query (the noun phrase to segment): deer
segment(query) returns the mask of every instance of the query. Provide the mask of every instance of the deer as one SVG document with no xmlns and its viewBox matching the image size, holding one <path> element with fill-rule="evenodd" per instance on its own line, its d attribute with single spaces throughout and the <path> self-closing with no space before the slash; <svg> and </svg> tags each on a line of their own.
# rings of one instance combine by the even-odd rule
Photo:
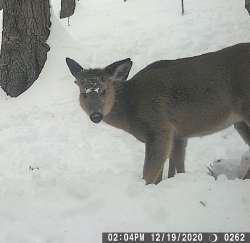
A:
<svg viewBox="0 0 250 243">
<path fill-rule="evenodd" d="M 164 163 L 169 160 L 168 178 L 172 177 L 177 173 L 185 173 L 185 155 L 188 138 L 205 136 L 219 131 L 233 125 L 246 144 L 250 145 L 250 43 L 241 43 L 216 51 L 207 53 L 197 56 L 182 58 L 174 60 L 160 60 L 148 65 L 129 79 L 128 78 L 132 65 L 131 59 L 127 58 L 113 63 L 103 68 L 85 69 L 77 62 L 70 58 L 66 58 L 66 63 L 80 90 L 79 100 L 81 108 L 86 112 L 92 122 L 97 123 L 102 121 L 116 128 L 121 129 L 130 134 L 145 144 L 145 158 L 143 168 L 143 178 L 146 184 L 157 184 L 162 180 Z"/>
</svg>

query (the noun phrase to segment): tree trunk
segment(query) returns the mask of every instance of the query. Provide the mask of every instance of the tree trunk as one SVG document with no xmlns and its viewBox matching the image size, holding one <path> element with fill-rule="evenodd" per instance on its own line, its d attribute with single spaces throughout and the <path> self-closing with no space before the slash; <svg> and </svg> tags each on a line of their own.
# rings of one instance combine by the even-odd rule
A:
<svg viewBox="0 0 250 243">
<path fill-rule="evenodd" d="M 185 12 L 184 5 L 184 0 L 181 0 L 182 10 L 182 14 L 183 16 Z"/>
<path fill-rule="evenodd" d="M 50 11 L 49 0 L 0 0 L 3 4 L 3 26 L 1 50 L 0 79 L 0 84 L 7 94 L 13 97 L 18 96 L 30 87 L 38 77 L 47 59 L 47 53 L 50 49 L 46 42 L 50 33 Z"/>
<path fill-rule="evenodd" d="M 61 5 L 60 18 L 63 19 L 61 18 L 66 18 L 72 16 L 74 13 L 76 4 L 75 0 L 61 0 Z"/>
<path fill-rule="evenodd" d="M 245 7 L 247 10 L 250 16 L 250 0 L 245 0 Z"/>
</svg>

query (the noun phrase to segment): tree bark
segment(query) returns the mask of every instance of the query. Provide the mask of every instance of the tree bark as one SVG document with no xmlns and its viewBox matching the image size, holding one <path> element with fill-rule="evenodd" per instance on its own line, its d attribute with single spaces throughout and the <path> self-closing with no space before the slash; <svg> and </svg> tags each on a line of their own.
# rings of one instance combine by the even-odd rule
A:
<svg viewBox="0 0 250 243">
<path fill-rule="evenodd" d="M 74 13 L 76 4 L 75 0 L 61 0 L 61 5 L 60 18 L 63 19 L 61 18 L 66 18 L 72 16 Z"/>
<path fill-rule="evenodd" d="M 46 42 L 50 33 L 49 29 L 51 24 L 50 19 L 50 9 L 49 0 L 0 0 L 3 4 L 3 25 L 2 38 L 0 62 L 0 84 L 1 86 L 9 96 L 15 97 L 21 94 L 31 86 L 38 77 L 47 59 L 47 53 L 50 48 Z"/>
<path fill-rule="evenodd" d="M 245 0 L 245 7 L 247 10 L 250 16 L 250 0 Z"/>
</svg>

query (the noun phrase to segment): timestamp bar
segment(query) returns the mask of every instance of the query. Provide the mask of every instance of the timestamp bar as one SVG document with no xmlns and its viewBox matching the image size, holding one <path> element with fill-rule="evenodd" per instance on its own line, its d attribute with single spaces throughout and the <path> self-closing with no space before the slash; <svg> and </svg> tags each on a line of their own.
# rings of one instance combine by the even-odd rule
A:
<svg viewBox="0 0 250 243">
<path fill-rule="evenodd" d="M 215 242 L 222 243 L 238 243 L 236 242 L 249 243 L 250 241 L 250 233 L 242 232 L 223 232 L 225 233 L 211 232 L 207 233 L 203 232 L 171 232 L 173 233 L 167 232 L 125 232 L 103 232 L 102 235 L 102 243 L 158 243 L 156 242 L 163 243 L 181 242 L 194 243 L 217 243 Z"/>
</svg>

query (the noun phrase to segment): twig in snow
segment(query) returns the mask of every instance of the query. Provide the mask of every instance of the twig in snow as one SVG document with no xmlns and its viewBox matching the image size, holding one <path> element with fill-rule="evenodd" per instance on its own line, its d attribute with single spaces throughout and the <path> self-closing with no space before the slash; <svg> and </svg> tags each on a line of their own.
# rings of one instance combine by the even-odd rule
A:
<svg viewBox="0 0 250 243">
<path fill-rule="evenodd" d="M 29 170 L 32 171 L 41 169 L 39 167 L 35 167 L 29 166 Z"/>
<path fill-rule="evenodd" d="M 212 176 L 216 179 L 214 180 L 217 180 L 217 176 L 213 170 L 213 164 L 212 166 L 211 162 L 209 166 L 207 166 L 208 171 L 208 175 Z"/>
</svg>

